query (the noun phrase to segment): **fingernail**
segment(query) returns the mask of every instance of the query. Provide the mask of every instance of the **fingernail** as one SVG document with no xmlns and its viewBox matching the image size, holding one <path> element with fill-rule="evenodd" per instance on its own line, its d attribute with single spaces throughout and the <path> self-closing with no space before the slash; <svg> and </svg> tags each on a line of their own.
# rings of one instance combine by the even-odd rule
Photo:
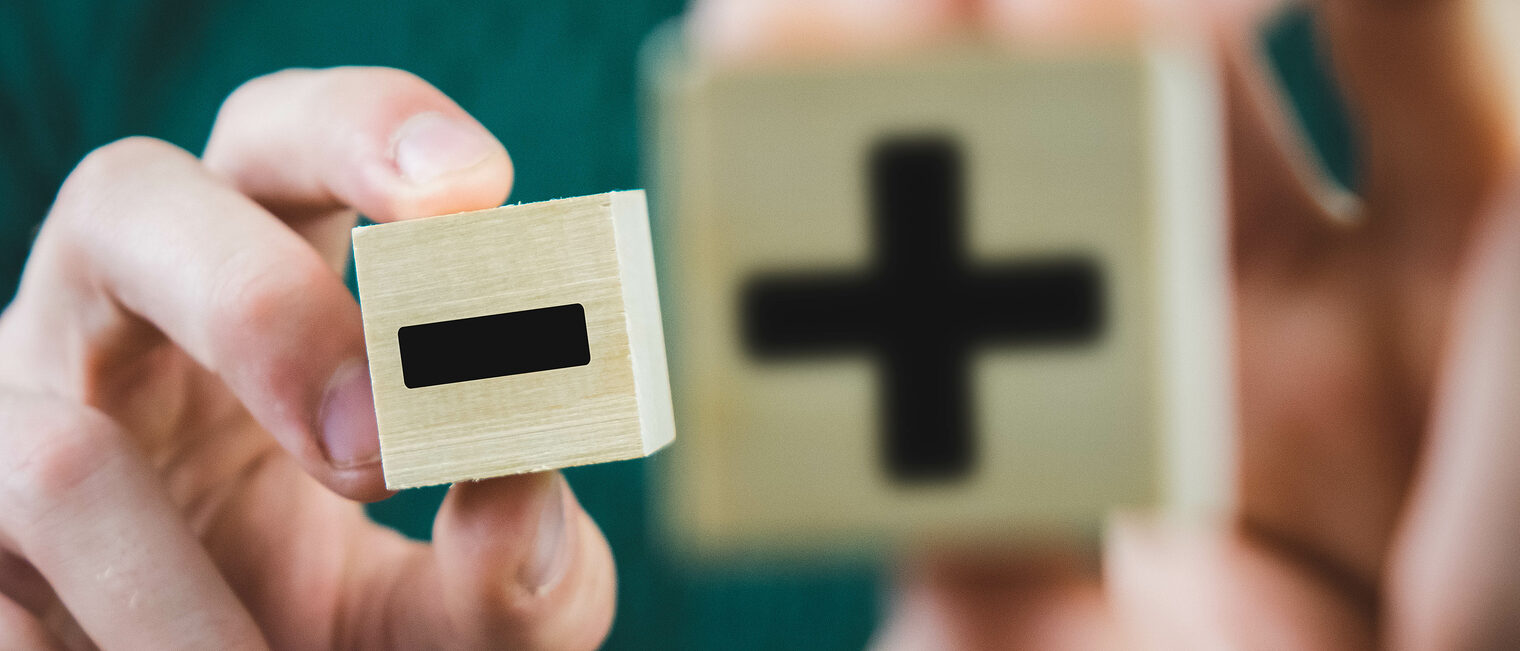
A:
<svg viewBox="0 0 1520 651">
<path fill-rule="evenodd" d="M 484 129 L 478 125 L 447 117 L 435 112 L 427 112 L 411 117 L 393 135 L 395 164 L 402 175 L 414 183 L 425 183 L 447 174 L 472 167 L 485 159 L 497 148 L 494 138 Z"/>
<path fill-rule="evenodd" d="M 367 363 L 363 359 L 350 361 L 341 366 L 328 383 L 319 416 L 320 433 L 325 453 L 332 465 L 343 470 L 375 462 L 380 456 L 377 424 Z"/>
<path fill-rule="evenodd" d="M 542 496 L 541 512 L 530 557 L 519 571 L 519 581 L 533 593 L 538 594 L 553 588 L 563 576 L 569 561 L 570 550 L 566 540 L 567 532 L 567 523 L 565 514 L 564 479 L 556 472 Z"/>
</svg>

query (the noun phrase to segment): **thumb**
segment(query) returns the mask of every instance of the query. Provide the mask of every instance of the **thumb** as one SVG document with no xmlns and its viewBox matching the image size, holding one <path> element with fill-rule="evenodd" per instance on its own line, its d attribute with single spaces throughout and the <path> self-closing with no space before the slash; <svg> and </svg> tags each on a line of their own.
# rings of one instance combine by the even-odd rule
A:
<svg viewBox="0 0 1520 651">
<path fill-rule="evenodd" d="M 541 473 L 454 484 L 437 517 L 431 546 L 399 541 L 391 534 L 371 528 L 357 542 L 366 550 L 356 564 L 357 593 L 351 598 L 359 648 L 435 648 L 593 649 L 603 640 L 612 623 L 617 583 L 609 547 L 598 528 L 578 504 L 566 481 L 557 473 Z"/>
</svg>

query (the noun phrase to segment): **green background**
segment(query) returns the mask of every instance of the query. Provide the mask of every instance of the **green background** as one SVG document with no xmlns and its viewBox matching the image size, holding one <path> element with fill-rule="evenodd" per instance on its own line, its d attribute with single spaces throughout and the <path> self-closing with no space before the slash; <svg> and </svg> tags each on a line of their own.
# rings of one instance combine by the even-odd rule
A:
<svg viewBox="0 0 1520 651">
<path fill-rule="evenodd" d="M 64 177 L 88 150 L 131 134 L 151 135 L 198 153 L 222 98 L 248 78 L 283 68 L 358 64 L 403 67 L 430 81 L 491 129 L 510 150 L 517 172 L 512 201 L 532 201 L 641 186 L 635 75 L 637 50 L 650 29 L 683 10 L 677 0 L 473 2 L 428 0 L 373 2 L 146 0 L 48 2 L 11 0 L 0 6 L 0 297 L 8 302 L 37 226 Z M 620 591 L 618 616 L 607 649 L 854 649 L 863 647 L 876 623 L 884 593 L 877 572 L 749 564 L 742 568 L 690 568 L 663 551 L 649 534 L 644 462 L 623 462 L 566 472 L 584 506 L 602 526 L 617 557 Z M 1298 10 L 1268 25 L 1263 42 L 1329 170 L 1344 183 L 1354 177 L 1349 134 L 1337 97 L 1318 62 L 1310 17 Z M 421 488 L 370 508 L 373 516 L 413 536 L 425 537 L 443 490 Z"/>
</svg>

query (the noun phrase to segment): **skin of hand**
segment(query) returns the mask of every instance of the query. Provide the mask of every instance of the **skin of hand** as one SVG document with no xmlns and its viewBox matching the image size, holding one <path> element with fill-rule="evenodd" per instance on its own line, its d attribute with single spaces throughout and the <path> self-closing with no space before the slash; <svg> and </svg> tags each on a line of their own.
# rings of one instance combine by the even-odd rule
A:
<svg viewBox="0 0 1520 651">
<path fill-rule="evenodd" d="M 0 648 L 240 649 L 395 648 L 595 648 L 608 633 L 614 610 L 615 578 L 608 544 L 558 473 L 548 473 L 457 484 L 450 489 L 427 546 L 368 521 L 358 501 L 385 498 L 359 311 L 342 278 L 357 211 L 382 222 L 500 205 L 509 192 L 513 170 L 506 152 L 489 132 L 439 91 L 412 75 L 386 68 L 283 71 L 245 83 L 225 101 L 201 159 L 162 141 L 131 137 L 91 152 L 67 178 L 36 240 L 16 298 L 0 318 L 0 556 Z"/>
<path fill-rule="evenodd" d="M 968 30 L 1031 46 L 1068 46 L 1125 36 L 1147 21 L 1193 20 L 1217 45 L 1226 112 L 1240 409 L 1239 509 L 1227 528 L 1189 527 L 1124 516 L 1109 527 L 1100 569 L 1074 552 L 976 550 L 905 561 L 893 610 L 875 645 L 882 649 L 1139 648 L 1447 649 L 1514 648 L 1520 640 L 1520 405 L 1512 394 L 1520 382 L 1520 126 L 1514 57 L 1505 58 L 1495 26 L 1516 25 L 1514 6 L 1462 0 L 1328 0 L 1313 4 L 1360 136 L 1361 194 L 1353 214 L 1325 202 L 1256 47 L 1256 28 L 1274 3 L 1248 0 L 1213 4 L 1082 0 L 889 0 L 706 0 L 693 11 L 688 34 L 699 53 L 723 63 L 782 57 L 822 59 L 918 47 Z"/>
</svg>

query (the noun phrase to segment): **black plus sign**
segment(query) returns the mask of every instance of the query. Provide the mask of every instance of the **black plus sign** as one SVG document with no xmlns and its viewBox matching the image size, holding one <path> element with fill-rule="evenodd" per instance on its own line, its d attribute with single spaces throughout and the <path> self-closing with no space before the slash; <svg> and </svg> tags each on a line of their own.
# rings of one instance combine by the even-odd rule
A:
<svg viewBox="0 0 1520 651">
<path fill-rule="evenodd" d="M 762 358 L 828 354 L 874 354 L 879 363 L 884 434 L 884 460 L 891 476 L 900 480 L 951 479 L 966 476 L 974 460 L 968 372 L 972 350 L 978 346 L 1075 343 L 1093 340 L 1102 326 L 1101 277 L 1091 261 L 1078 257 L 1031 259 L 996 265 L 969 266 L 963 248 L 963 178 L 959 150 L 952 141 L 938 136 L 890 139 L 875 147 L 870 160 L 870 190 L 876 254 L 868 271 L 761 276 L 749 284 L 743 295 L 744 336 L 752 353 Z"/>
</svg>

